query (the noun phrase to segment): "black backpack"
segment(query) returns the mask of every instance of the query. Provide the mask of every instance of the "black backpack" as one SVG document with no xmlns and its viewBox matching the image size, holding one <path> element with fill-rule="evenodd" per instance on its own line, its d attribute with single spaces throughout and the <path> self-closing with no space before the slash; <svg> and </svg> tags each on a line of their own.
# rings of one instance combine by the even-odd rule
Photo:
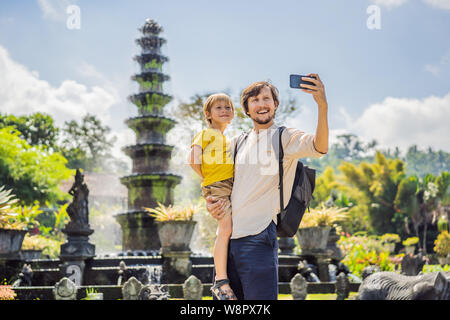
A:
<svg viewBox="0 0 450 320">
<path fill-rule="evenodd" d="M 279 178 L 280 200 L 280 208 L 281 212 L 277 215 L 277 235 L 280 237 L 292 237 L 296 234 L 304 214 L 310 203 L 315 186 L 315 177 L 316 171 L 306 166 L 298 159 L 290 201 L 284 209 L 283 192 L 283 169 L 282 162 L 284 155 L 281 139 L 281 135 L 285 127 L 278 127 L 279 137 Z"/>
<path fill-rule="evenodd" d="M 277 215 L 277 235 L 280 237 L 293 237 L 296 233 L 299 227 L 302 218 L 309 205 L 315 186 L 315 175 L 316 171 L 306 166 L 299 160 L 297 164 L 295 176 L 290 200 L 286 207 L 284 207 L 283 190 L 283 169 L 282 162 L 284 155 L 284 153 L 281 141 L 281 136 L 285 127 L 283 126 L 278 128 L 279 170 L 280 209 L 281 212 Z M 239 145 L 247 138 L 248 134 L 249 133 L 244 133 L 238 138 L 234 152 L 234 158 L 235 160 Z"/>
</svg>

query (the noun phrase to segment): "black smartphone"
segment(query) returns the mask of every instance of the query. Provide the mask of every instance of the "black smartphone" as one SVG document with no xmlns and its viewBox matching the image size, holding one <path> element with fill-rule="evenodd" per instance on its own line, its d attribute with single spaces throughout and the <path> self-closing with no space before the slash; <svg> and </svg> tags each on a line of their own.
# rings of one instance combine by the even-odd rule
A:
<svg viewBox="0 0 450 320">
<path fill-rule="evenodd" d="M 304 77 L 312 78 L 316 79 L 316 77 L 314 76 L 309 77 L 305 75 L 301 75 L 291 74 L 290 77 L 290 87 L 296 89 L 308 89 L 306 88 L 300 87 L 300 84 L 305 84 L 314 86 L 316 85 L 312 82 L 304 80 L 301 78 Z"/>
</svg>

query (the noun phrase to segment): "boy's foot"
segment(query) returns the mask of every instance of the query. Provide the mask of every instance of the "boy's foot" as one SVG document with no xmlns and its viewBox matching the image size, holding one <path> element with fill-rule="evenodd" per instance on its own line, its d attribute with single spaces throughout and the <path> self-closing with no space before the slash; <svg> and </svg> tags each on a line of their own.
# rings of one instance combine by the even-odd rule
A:
<svg viewBox="0 0 450 320">
<path fill-rule="evenodd" d="M 214 296 L 219 300 L 237 300 L 237 298 L 229 285 L 229 280 L 227 279 L 224 279 L 220 280 L 216 280 L 214 284 L 211 288 L 211 290 Z"/>
</svg>

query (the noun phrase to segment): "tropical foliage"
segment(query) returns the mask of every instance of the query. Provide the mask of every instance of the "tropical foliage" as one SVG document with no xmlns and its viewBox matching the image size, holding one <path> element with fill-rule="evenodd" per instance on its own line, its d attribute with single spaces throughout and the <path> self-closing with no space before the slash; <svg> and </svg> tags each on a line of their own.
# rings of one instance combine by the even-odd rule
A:
<svg viewBox="0 0 450 320">
<path fill-rule="evenodd" d="M 22 243 L 22 250 L 42 250 L 47 247 L 48 243 L 48 239 L 38 235 L 30 235 L 26 234 Z"/>
<path fill-rule="evenodd" d="M 158 208 L 143 208 L 148 212 L 150 216 L 154 217 L 156 221 L 161 221 L 159 222 L 168 221 L 191 221 L 196 210 L 195 206 L 191 204 L 183 207 L 179 206 L 171 206 L 173 205 L 166 206 L 158 202 Z"/>
<path fill-rule="evenodd" d="M 0 229 L 8 229 L 19 230 L 24 229 L 25 225 L 26 224 L 18 222 L 15 218 L 17 214 L 14 209 L 14 204 L 19 201 L 15 197 L 11 192 L 11 190 L 4 190 L 4 186 L 0 186 Z"/>
<path fill-rule="evenodd" d="M 0 183 L 12 190 L 18 199 L 24 204 L 33 204 L 36 200 L 40 203 L 45 203 L 46 201 L 55 202 L 64 198 L 64 195 L 59 188 L 60 183 L 70 177 L 73 171 L 65 167 L 67 161 L 62 155 L 56 152 L 50 152 L 47 148 L 40 146 L 32 146 L 26 141 L 20 138 L 20 132 L 10 127 L 0 129 Z"/>
<path fill-rule="evenodd" d="M 336 227 L 338 223 L 346 219 L 346 212 L 347 208 L 326 207 L 323 203 L 320 208 L 311 209 L 306 211 L 301 221 L 300 228 L 315 227 Z"/>
<path fill-rule="evenodd" d="M 434 251 L 440 256 L 444 257 L 450 254 L 450 234 L 446 231 L 442 231 L 438 236 L 434 243 L 435 243 Z"/>
<path fill-rule="evenodd" d="M 103 124 L 102 121 L 93 115 L 87 114 L 78 122 L 73 120 L 65 122 L 63 126 L 59 127 L 56 126 L 52 117 L 44 113 L 37 112 L 30 115 L 17 116 L 5 114 L 0 114 L 0 128 L 14 128 L 18 133 L 18 137 L 23 140 L 31 147 L 36 146 L 43 150 L 45 149 L 51 152 L 57 152 L 66 158 L 66 166 L 72 169 L 81 168 L 93 172 L 102 172 L 106 170 L 116 171 L 122 173 L 129 170 L 128 165 L 121 160 L 116 158 L 111 155 L 111 149 L 116 139 L 114 136 L 110 137 L 111 133 L 111 129 Z"/>
<path fill-rule="evenodd" d="M 111 157 L 111 149 L 116 139 L 115 137 L 109 139 L 110 128 L 102 124 L 101 120 L 93 115 L 87 114 L 82 119 L 80 124 L 73 120 L 65 123 L 63 130 L 63 140 L 61 144 L 61 152 L 68 160 L 68 167 L 73 168 L 81 168 L 93 172 L 98 172 L 102 171 L 103 163 L 108 162 Z"/>
<path fill-rule="evenodd" d="M 361 278 L 363 269 L 368 266 L 372 265 L 376 265 L 380 267 L 381 271 L 395 271 L 395 262 L 390 255 L 389 251 L 387 251 L 379 238 L 375 236 L 359 235 L 354 235 L 352 236 L 341 236 L 338 242 L 338 244 L 342 251 L 345 257 L 342 261 L 349 269 L 353 274 Z"/>
</svg>

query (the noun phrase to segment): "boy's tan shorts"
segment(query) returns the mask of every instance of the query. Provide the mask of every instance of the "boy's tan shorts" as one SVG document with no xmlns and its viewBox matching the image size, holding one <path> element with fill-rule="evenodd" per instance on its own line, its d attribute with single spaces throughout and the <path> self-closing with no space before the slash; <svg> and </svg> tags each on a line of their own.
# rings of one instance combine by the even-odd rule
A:
<svg viewBox="0 0 450 320">
<path fill-rule="evenodd" d="M 227 213 L 231 214 L 231 204 L 230 199 L 233 183 L 234 178 L 230 178 L 225 180 L 215 182 L 209 185 L 202 187 L 202 192 L 205 199 L 209 196 L 211 196 L 219 199 L 223 199 L 228 203 L 225 207 L 226 215 Z"/>
</svg>

